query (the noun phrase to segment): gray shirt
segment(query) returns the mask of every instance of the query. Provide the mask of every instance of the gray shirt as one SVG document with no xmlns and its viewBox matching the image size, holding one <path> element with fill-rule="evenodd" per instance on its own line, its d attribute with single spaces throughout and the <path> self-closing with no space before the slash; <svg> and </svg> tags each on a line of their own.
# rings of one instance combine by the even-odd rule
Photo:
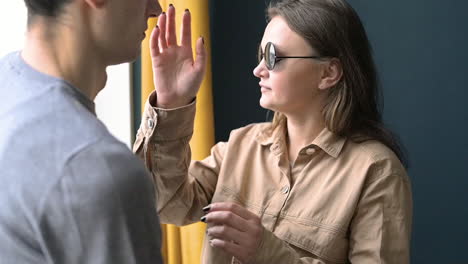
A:
<svg viewBox="0 0 468 264">
<path fill-rule="evenodd" d="M 25 63 L 17 51 L 0 60 L 0 263 L 57 263 L 61 264 L 88 263 L 161 263 L 159 221 L 155 207 L 155 198 L 152 180 L 141 161 L 123 144 L 113 137 L 95 115 L 94 104 L 77 89 L 65 81 L 40 73 Z"/>
</svg>

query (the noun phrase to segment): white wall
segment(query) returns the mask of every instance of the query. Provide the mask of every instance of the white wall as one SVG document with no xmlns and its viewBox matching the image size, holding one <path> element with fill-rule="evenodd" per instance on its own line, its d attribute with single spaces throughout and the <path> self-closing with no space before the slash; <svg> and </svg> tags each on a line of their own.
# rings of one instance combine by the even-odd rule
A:
<svg viewBox="0 0 468 264">
<path fill-rule="evenodd" d="M 26 9 L 22 0 L 16 0 L 10 1 L 2 1 L 0 4 L 0 32 L 1 36 L 0 47 L 0 56 L 4 56 L 6 53 L 23 48 L 24 37 L 26 26 Z"/>
<path fill-rule="evenodd" d="M 108 78 L 106 86 L 98 95 L 95 100 L 97 116 L 104 122 L 111 132 L 113 134 L 119 139 L 125 143 L 130 147 L 131 145 L 131 115 L 132 111 L 131 106 L 131 96 L 130 89 L 131 85 L 130 64 L 126 63 L 120 65 L 108 67 L 107 71 L 108 73 Z"/>
<path fill-rule="evenodd" d="M 130 69 L 130 64 L 122 64 L 117 66 L 112 66 L 108 68 L 108 81 L 106 87 L 97 97 L 95 101 L 97 115 L 107 126 L 114 135 L 129 146 L 131 143 L 131 107 L 130 86 L 131 82 Z M 27 15 L 26 8 L 22 0 L 8 0 L 0 2 L 0 32 L 1 36 L 0 47 L 0 57 L 12 51 L 19 50 L 23 47 L 24 37 L 26 29 L 26 23 Z"/>
</svg>

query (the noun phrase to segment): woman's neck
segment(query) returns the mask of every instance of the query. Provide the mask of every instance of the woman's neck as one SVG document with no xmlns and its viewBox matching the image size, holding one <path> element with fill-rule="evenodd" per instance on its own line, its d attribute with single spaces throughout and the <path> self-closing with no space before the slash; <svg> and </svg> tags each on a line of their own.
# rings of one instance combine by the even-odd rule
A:
<svg viewBox="0 0 468 264">
<path fill-rule="evenodd" d="M 287 130 L 286 140 L 288 145 L 289 159 L 290 163 L 293 164 L 297 157 L 300 150 L 312 142 L 321 132 L 325 127 L 325 122 L 320 111 L 315 114 L 311 114 L 300 116 L 287 116 L 286 128 Z"/>
</svg>

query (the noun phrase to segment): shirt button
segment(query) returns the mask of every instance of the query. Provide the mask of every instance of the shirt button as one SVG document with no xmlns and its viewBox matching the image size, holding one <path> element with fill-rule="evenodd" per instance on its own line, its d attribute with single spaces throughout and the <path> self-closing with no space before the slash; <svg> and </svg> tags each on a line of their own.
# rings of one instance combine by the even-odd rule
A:
<svg viewBox="0 0 468 264">
<path fill-rule="evenodd" d="M 315 148 L 307 148 L 306 150 L 306 154 L 309 155 L 311 155 L 315 153 L 316 152 Z"/>
<path fill-rule="evenodd" d="M 153 129 L 154 127 L 154 120 L 152 119 L 148 119 L 147 122 L 147 126 L 148 124 L 149 129 Z"/>
<path fill-rule="evenodd" d="M 284 186 L 281 190 L 281 191 L 283 194 L 287 194 L 289 192 L 290 188 L 289 186 Z"/>
</svg>

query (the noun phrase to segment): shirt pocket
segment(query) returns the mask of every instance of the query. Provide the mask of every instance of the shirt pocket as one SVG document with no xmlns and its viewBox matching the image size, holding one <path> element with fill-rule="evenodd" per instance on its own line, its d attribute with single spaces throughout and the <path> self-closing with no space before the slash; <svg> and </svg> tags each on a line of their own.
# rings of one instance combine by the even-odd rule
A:
<svg viewBox="0 0 468 264">
<path fill-rule="evenodd" d="M 289 244 L 293 248 L 294 248 L 301 257 L 313 256 L 328 262 L 329 263 L 335 263 L 339 264 L 344 263 L 350 263 L 347 259 L 349 242 L 346 236 L 346 232 L 342 230 L 338 230 L 329 226 L 321 224 L 306 224 L 296 219 L 283 218 L 279 220 L 274 232 L 276 236 Z"/>
</svg>

